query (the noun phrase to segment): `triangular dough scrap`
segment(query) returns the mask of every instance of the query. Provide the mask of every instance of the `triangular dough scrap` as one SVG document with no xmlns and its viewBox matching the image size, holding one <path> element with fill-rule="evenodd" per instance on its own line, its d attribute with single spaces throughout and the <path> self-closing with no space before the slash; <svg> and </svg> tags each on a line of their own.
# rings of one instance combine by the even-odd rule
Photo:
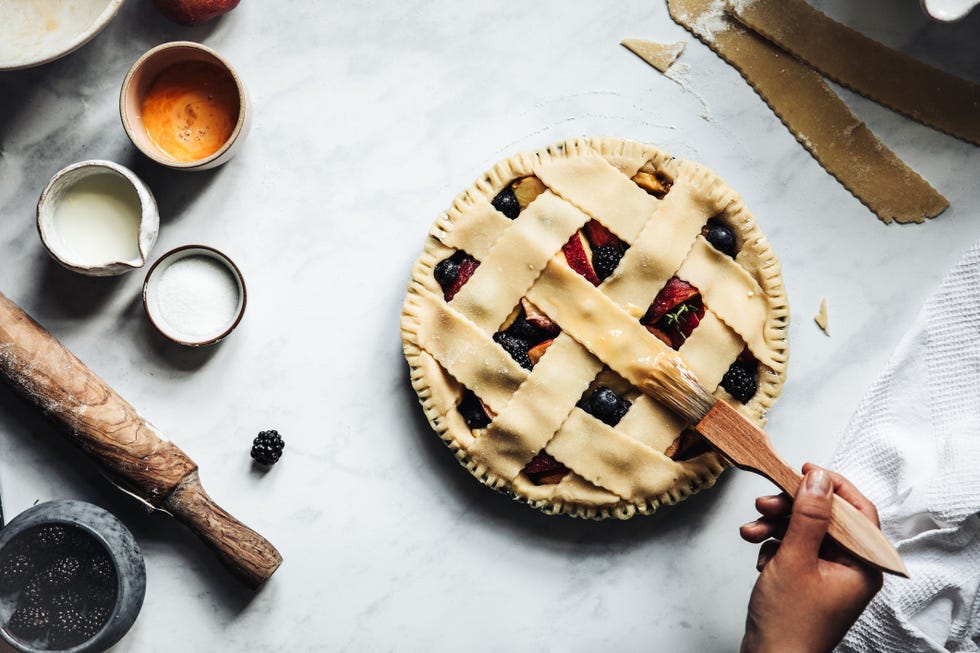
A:
<svg viewBox="0 0 980 653">
<path fill-rule="evenodd" d="M 814 320 L 816 323 L 825 334 L 829 336 L 829 323 L 827 309 L 827 302 L 824 297 L 821 301 L 818 313 L 814 316 Z"/>
<path fill-rule="evenodd" d="M 637 39 L 624 39 L 621 44 L 662 73 L 666 73 L 683 51 L 686 45 L 685 40 L 672 43 L 662 43 Z"/>
</svg>

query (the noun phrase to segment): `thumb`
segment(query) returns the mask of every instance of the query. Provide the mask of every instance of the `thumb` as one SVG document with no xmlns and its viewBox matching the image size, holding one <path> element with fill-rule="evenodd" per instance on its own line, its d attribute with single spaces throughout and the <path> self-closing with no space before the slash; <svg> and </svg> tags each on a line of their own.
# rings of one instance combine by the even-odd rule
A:
<svg viewBox="0 0 980 653">
<path fill-rule="evenodd" d="M 818 558 L 821 545 L 827 530 L 830 518 L 833 492 L 832 480 L 825 470 L 817 468 L 812 470 L 804 476 L 795 498 L 789 524 L 780 549 L 781 553 L 793 558 L 796 563 L 804 565 L 815 564 Z"/>
</svg>

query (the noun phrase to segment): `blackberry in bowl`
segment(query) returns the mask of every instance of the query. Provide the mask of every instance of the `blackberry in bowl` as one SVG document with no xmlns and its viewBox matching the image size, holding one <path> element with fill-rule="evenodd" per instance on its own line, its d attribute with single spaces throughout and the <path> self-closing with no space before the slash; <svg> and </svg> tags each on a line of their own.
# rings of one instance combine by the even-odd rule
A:
<svg viewBox="0 0 980 653">
<path fill-rule="evenodd" d="M 141 552 L 133 536 L 117 518 L 99 507 L 81 501 L 59 500 L 39 504 L 20 514 L 0 531 L 0 638 L 16 650 L 25 653 L 45 651 L 70 651 L 74 653 L 91 653 L 108 650 L 132 627 L 141 607 L 145 592 L 145 568 Z"/>
</svg>

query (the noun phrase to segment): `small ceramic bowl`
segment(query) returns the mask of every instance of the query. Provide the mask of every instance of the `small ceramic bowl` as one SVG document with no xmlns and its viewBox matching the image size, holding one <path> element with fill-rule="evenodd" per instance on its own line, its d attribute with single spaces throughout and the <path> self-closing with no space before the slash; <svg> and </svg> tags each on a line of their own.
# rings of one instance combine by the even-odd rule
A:
<svg viewBox="0 0 980 653">
<path fill-rule="evenodd" d="M 132 143 L 145 155 L 154 161 L 170 168 L 181 170 L 205 170 L 224 164 L 236 153 L 245 139 L 251 123 L 251 106 L 246 89 L 240 77 L 228 61 L 212 49 L 198 43 L 186 41 L 163 43 L 143 54 L 132 66 L 125 77 L 120 92 L 120 115 L 123 126 Z M 143 105 L 148 93 L 160 74 L 171 66 L 186 62 L 203 62 L 215 64 L 230 76 L 238 90 L 238 116 L 230 136 L 218 150 L 208 156 L 190 161 L 180 161 L 162 149 L 151 139 L 143 122 Z"/>
<path fill-rule="evenodd" d="M 160 333 L 174 342 L 188 346 L 213 345 L 226 337 L 237 327 L 243 317 L 247 299 L 247 292 L 242 273 L 230 258 L 216 249 L 205 245 L 186 245 L 167 252 L 149 268 L 143 286 L 143 305 L 149 320 Z"/>
<path fill-rule="evenodd" d="M 37 206 L 37 227 L 41 240 L 51 256 L 66 268 L 90 276 L 112 276 L 142 267 L 146 262 L 159 233 L 159 213 L 153 194 L 143 181 L 127 168 L 111 161 L 89 160 L 67 166 L 53 176 L 41 194 Z M 102 201 L 110 203 L 111 207 L 124 206 L 120 210 L 99 214 L 97 208 Z"/>
<path fill-rule="evenodd" d="M 125 0 L 61 0 L 57 2 L 50 0 L 18 0 L 14 2 L 0 2 L 0 70 L 11 70 L 35 66 L 55 60 L 79 48 L 99 33 L 116 15 Z"/>
<path fill-rule="evenodd" d="M 38 504 L 21 513 L 0 531 L 0 560 L 17 553 L 24 553 L 34 566 L 51 565 L 51 560 L 71 556 L 81 563 L 72 582 L 76 585 L 77 609 L 91 619 L 95 609 L 101 610 L 100 628 L 84 641 L 71 640 L 58 649 L 58 644 L 51 645 L 54 636 L 49 630 L 30 638 L 18 636 L 9 624 L 15 607 L 21 604 L 23 589 L 5 592 L 0 608 L 0 638 L 17 651 L 24 653 L 40 653 L 44 651 L 64 651 L 72 653 L 95 653 L 107 650 L 121 639 L 133 625 L 143 604 L 146 582 L 145 565 L 141 551 L 131 532 L 112 514 L 93 504 L 71 500 L 56 500 Z M 111 569 L 102 573 L 102 580 L 94 584 L 89 570 L 95 561 L 108 559 Z M 60 539 L 53 537 L 50 530 L 44 536 L 44 549 L 39 545 L 41 529 L 60 528 Z M 57 593 L 57 589 L 41 584 L 40 590 L 44 595 Z"/>
</svg>

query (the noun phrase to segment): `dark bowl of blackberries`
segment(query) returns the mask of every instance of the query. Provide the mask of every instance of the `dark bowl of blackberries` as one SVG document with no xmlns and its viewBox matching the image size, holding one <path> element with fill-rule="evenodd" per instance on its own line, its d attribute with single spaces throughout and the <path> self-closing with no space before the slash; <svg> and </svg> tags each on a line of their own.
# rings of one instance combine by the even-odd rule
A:
<svg viewBox="0 0 980 653">
<path fill-rule="evenodd" d="M 70 500 L 56 500 L 36 505 L 20 514 L 0 531 L 0 637 L 16 650 L 21 652 L 66 651 L 73 653 L 91 653 L 105 651 L 121 639 L 133 624 L 141 608 L 145 592 L 145 568 L 141 551 L 129 530 L 112 514 L 92 504 Z"/>
</svg>

